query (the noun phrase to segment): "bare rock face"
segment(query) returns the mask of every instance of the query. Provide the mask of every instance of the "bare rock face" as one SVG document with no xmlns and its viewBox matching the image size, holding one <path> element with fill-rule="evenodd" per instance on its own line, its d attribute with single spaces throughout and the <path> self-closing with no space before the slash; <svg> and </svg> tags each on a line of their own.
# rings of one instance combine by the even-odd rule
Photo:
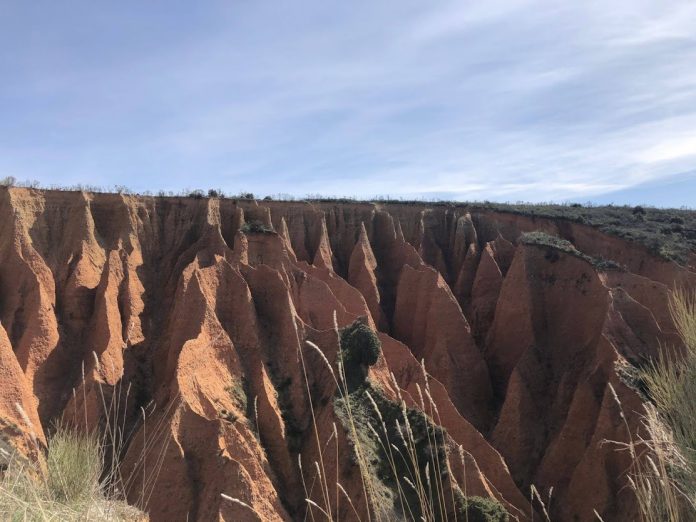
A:
<svg viewBox="0 0 696 522">
<path fill-rule="evenodd" d="M 0 463 L 6 466 L 12 456 L 11 449 L 15 449 L 25 455 L 34 458 L 38 457 L 38 451 L 41 445 L 45 445 L 45 438 L 37 411 L 35 398 L 32 393 L 26 378 L 13 353 L 11 345 L 4 329 L 0 325 L 0 376 L 3 388 L 0 397 L 0 449 L 5 450 L 0 455 Z"/>
<path fill-rule="evenodd" d="M 361 223 L 360 234 L 351 254 L 349 262 L 348 276 L 347 281 L 361 292 L 367 303 L 374 322 L 382 329 L 386 329 L 387 325 L 380 303 L 380 297 L 376 272 L 378 265 L 370 244 L 369 239 L 364 224 Z"/>
<path fill-rule="evenodd" d="M 472 290 L 471 291 L 471 315 L 475 330 L 475 335 L 480 338 L 484 338 L 493 321 L 495 310 L 503 279 L 503 275 L 498 264 L 492 244 L 488 243 L 484 249 L 477 268 Z"/>
<path fill-rule="evenodd" d="M 589 402 L 588 398 L 573 408 L 575 396 L 595 380 L 593 373 L 602 360 L 597 360 L 599 347 L 607 349 L 603 343 L 602 333 L 609 306 L 609 292 L 588 262 L 567 254 L 562 255 L 548 248 L 533 246 L 520 246 L 503 288 L 488 346 L 489 361 L 496 377 L 496 391 L 504 400 L 492 438 L 494 444 L 504 455 L 518 484 L 545 488 L 554 487 L 559 504 L 563 503 L 565 486 L 556 473 L 580 456 L 585 444 L 577 444 L 577 435 L 571 436 L 563 430 L 591 432 L 597 412 L 582 411 Z M 518 313 L 524 317 L 519 330 L 507 327 Z M 505 300 L 508 293 L 516 296 L 514 301 Z M 545 482 L 549 475 L 553 476 L 552 483 Z"/>
<path fill-rule="evenodd" d="M 405 265 L 398 286 L 393 335 L 410 347 L 416 359 L 423 360 L 434 376 L 446 386 L 461 415 L 480 428 L 486 425 L 490 412 L 491 391 L 487 365 L 474 341 L 468 324 L 457 302 L 440 274 L 430 267 L 422 266 L 416 270 Z M 467 375 L 467 379 L 462 379 L 462 375 Z"/>
<path fill-rule="evenodd" d="M 59 419 L 85 429 L 119 423 L 128 436 L 118 457 L 127 480 L 127 500 L 145 510 L 152 521 L 277 521 L 327 518 L 304 499 L 317 503 L 339 520 L 366 519 L 368 514 L 394 519 L 388 500 L 378 505 L 365 498 L 352 432 L 343 421 L 335 376 L 342 356 L 339 330 L 359 322 L 378 332 L 382 351 L 365 376 L 387 409 L 422 411 L 434 426 L 442 426 L 442 446 L 455 454 L 449 472 L 438 475 L 443 490 L 493 498 L 517 521 L 536 517 L 527 494 L 532 484 L 545 494 L 553 486 L 553 520 L 591 520 L 595 509 L 605 520 L 635 520 L 635 500 L 626 484 L 627 456 L 602 441 L 625 441 L 639 430 L 640 397 L 619 379 L 615 365 L 634 363 L 656 355 L 659 344 L 679 344 L 667 307 L 669 289 L 675 284 L 696 286 L 696 275 L 690 269 L 653 257 L 643 248 L 579 224 L 450 206 L 264 202 L 209 199 L 159 198 L 0 188 L 0 445 L 39 460 L 49 425 Z M 553 247 L 520 242 L 521 234 L 537 230 L 567 239 L 586 255 L 616 260 L 625 269 L 602 271 L 583 257 Z M 322 467 L 331 479 L 322 487 L 316 467 Z M 380 485 L 389 499 L 389 484 Z"/>
</svg>

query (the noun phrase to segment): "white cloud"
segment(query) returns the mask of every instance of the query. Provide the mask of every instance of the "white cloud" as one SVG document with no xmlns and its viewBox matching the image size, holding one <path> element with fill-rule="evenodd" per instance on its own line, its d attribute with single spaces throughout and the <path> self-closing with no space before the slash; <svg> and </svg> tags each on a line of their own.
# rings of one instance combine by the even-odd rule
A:
<svg viewBox="0 0 696 522">
<path fill-rule="evenodd" d="M 408 34 L 411 40 L 416 43 L 422 44 L 449 37 L 458 35 L 479 25 L 513 17 L 521 10 L 525 8 L 533 8 L 533 0 L 491 0 L 484 2 L 472 1 L 441 2 L 436 9 L 431 9 L 420 18 Z"/>
<path fill-rule="evenodd" d="M 650 163 L 667 161 L 689 157 L 696 159 L 696 135 L 691 135 L 677 138 L 659 143 L 639 154 L 639 159 L 644 162 Z"/>
</svg>

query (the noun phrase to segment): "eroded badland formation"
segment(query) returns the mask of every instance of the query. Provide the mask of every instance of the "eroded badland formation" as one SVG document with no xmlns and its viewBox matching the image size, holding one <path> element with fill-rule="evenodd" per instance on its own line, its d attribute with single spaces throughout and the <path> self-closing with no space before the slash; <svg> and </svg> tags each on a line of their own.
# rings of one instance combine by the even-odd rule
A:
<svg viewBox="0 0 696 522">
<path fill-rule="evenodd" d="M 496 499 L 515 520 L 539 519 L 540 505 L 529 501 L 531 484 L 545 497 L 552 486 L 551 519 L 592 521 L 594 509 L 607 521 L 636 519 L 634 500 L 625 480 L 631 457 L 607 441 L 624 442 L 640 429 L 641 397 L 620 374 L 666 345 L 678 345 L 667 304 L 669 288 L 696 285 L 694 253 L 681 265 L 656 256 L 640 244 L 609 236 L 585 224 L 454 206 L 290 202 L 144 197 L 0 188 L 0 431 L 4 442 L 32 457 L 57 419 L 103 427 L 118 421 L 129 437 L 121 458 L 131 503 L 143 505 L 153 521 L 306 520 L 307 496 L 341 520 L 367 519 L 367 509 L 381 510 L 381 520 L 400 519 L 395 486 L 380 466 L 380 447 L 374 447 L 375 488 L 383 500 L 370 508 L 366 502 L 352 438 L 329 367 L 307 340 L 317 345 L 336 372 L 339 343 L 333 312 L 341 330 L 360 318 L 379 333 L 381 356 L 369 369 L 368 382 L 387 420 L 395 447 L 399 442 L 394 425 L 404 399 L 408 408 L 427 411 L 443 429 L 437 451 L 426 428 L 418 451 L 449 453 L 451 466 L 428 471 L 450 500 L 458 493 Z M 313 462 L 322 460 L 328 478 L 328 507 Z M 570 241 L 570 245 L 522 235 L 536 230 Z M 352 398 L 354 409 L 369 401 L 359 389 Z M 141 468 L 159 469 L 153 485 Z M 361 437 L 375 440 L 363 421 Z M 448 499 L 442 509 L 450 514 L 456 509 Z M 338 479 L 353 503 L 335 488 Z M 327 518 L 314 508 L 315 521 Z M 227 501 L 223 493 L 248 505 Z M 624 421 L 612 388 L 623 406 Z"/>
</svg>

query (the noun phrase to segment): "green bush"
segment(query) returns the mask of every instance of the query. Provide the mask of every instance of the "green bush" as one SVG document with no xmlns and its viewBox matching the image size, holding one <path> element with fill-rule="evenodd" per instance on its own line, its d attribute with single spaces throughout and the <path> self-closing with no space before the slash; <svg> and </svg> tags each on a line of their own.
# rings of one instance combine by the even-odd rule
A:
<svg viewBox="0 0 696 522">
<path fill-rule="evenodd" d="M 360 321 L 357 321 L 352 324 L 341 331 L 341 347 L 343 351 L 343 356 L 344 362 L 348 361 L 352 361 L 369 366 L 375 365 L 381 352 L 381 343 L 375 332 L 367 325 Z"/>
<path fill-rule="evenodd" d="M 458 494 L 456 502 L 457 504 L 457 520 L 467 520 L 470 522 L 509 522 L 509 515 L 502 505 L 495 499 L 476 496 L 470 496 L 466 497 L 462 494 Z"/>
<path fill-rule="evenodd" d="M 241 228 L 242 232 L 246 234 L 270 234 L 274 233 L 274 230 L 260 221 L 255 220 L 244 223 Z"/>
<path fill-rule="evenodd" d="M 377 335 L 369 326 L 359 320 L 340 331 L 341 353 L 348 389 L 352 390 L 364 383 L 367 377 L 369 366 L 373 366 L 378 360 L 381 353 L 381 343 Z"/>
<path fill-rule="evenodd" d="M 358 386 L 346 396 L 335 398 L 334 410 L 342 425 L 351 436 L 351 443 L 360 448 L 375 490 L 375 508 L 381 511 L 385 520 L 421 520 L 420 515 L 428 510 L 415 490 L 403 481 L 403 477 L 419 477 L 427 498 L 437 498 L 438 494 L 432 476 L 433 470 L 445 470 L 447 456 L 444 450 L 446 433 L 442 427 L 434 424 L 430 418 L 420 410 L 405 407 L 388 399 L 381 390 L 368 381 Z M 446 519 L 438 506 L 434 506 L 435 520 L 439 522 Z M 430 467 L 431 483 L 426 473 L 426 464 Z M 405 443 L 403 434 L 413 443 Z M 401 500 L 407 508 L 402 510 Z M 395 449 L 393 454 L 386 448 Z M 353 425 L 356 431 L 351 433 Z M 396 455 L 403 456 L 392 459 Z"/>
</svg>

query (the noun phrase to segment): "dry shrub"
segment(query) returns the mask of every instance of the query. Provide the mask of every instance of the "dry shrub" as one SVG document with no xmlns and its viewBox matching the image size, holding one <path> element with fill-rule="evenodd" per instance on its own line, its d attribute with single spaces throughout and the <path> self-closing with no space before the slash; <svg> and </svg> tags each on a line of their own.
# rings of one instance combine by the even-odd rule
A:
<svg viewBox="0 0 696 522">
<path fill-rule="evenodd" d="M 647 450 L 643 456 L 635 459 L 633 472 L 629 480 L 636 494 L 643 520 L 649 522 L 684 522 L 696 520 L 696 293 L 679 290 L 673 292 L 670 304 L 671 314 L 685 349 L 683 353 L 675 355 L 673 350 L 662 350 L 659 358 L 640 371 L 640 375 L 651 402 L 646 407 L 643 424 L 647 437 L 636 440 L 636 446 Z"/>
</svg>

